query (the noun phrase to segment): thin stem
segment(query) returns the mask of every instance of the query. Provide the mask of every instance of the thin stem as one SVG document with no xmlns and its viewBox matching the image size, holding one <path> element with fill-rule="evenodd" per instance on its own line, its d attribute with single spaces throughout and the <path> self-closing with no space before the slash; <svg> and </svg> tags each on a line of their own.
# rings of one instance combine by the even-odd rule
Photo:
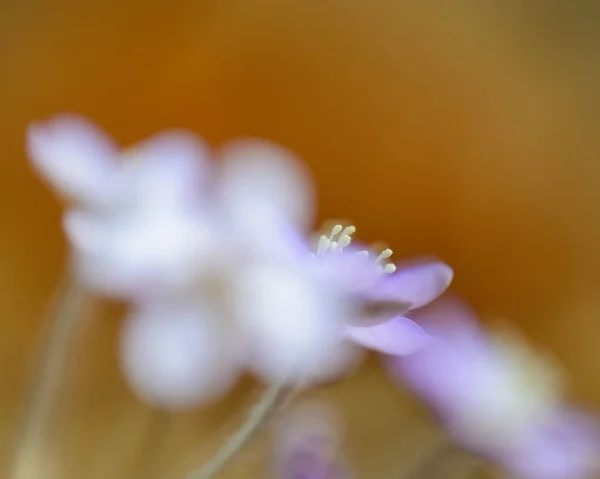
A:
<svg viewBox="0 0 600 479">
<path fill-rule="evenodd" d="M 23 415 L 19 424 L 13 447 L 9 452 L 5 477 L 11 479 L 18 479 L 29 477 L 31 464 L 31 451 L 35 451 L 37 446 L 41 445 L 50 414 L 51 407 L 58 393 L 62 375 L 68 355 L 68 347 L 76 328 L 77 323 L 82 313 L 86 297 L 82 288 L 74 278 L 69 269 L 57 291 L 52 307 L 48 316 L 46 326 L 49 330 L 34 366 L 31 384 Z"/>
<path fill-rule="evenodd" d="M 222 470 L 237 453 L 241 451 L 254 436 L 287 401 L 295 394 L 296 390 L 285 386 L 283 382 L 271 384 L 251 409 L 248 418 L 240 427 L 217 452 L 217 453 L 197 470 L 186 476 L 185 479 L 211 479 Z"/>
<path fill-rule="evenodd" d="M 444 439 L 438 443 L 430 453 L 422 460 L 407 474 L 403 475 L 403 478 L 410 479 L 429 479 L 435 477 L 438 470 L 445 461 L 455 454 L 461 454 L 464 452 L 460 448 L 448 439 Z M 468 455 L 469 461 L 461 469 L 459 475 L 452 477 L 459 477 L 462 479 L 468 479 L 485 464 L 483 460 Z M 443 477 L 449 477 L 446 473 Z"/>
<path fill-rule="evenodd" d="M 447 440 L 442 440 L 440 443 L 436 444 L 435 448 L 422 460 L 418 462 L 414 468 L 409 473 L 404 476 L 407 479 L 422 479 L 434 477 L 434 473 L 440 465 L 442 463 L 450 456 L 456 452 L 456 446 L 451 442 Z"/>
<path fill-rule="evenodd" d="M 136 476 L 140 479 L 152 479 L 155 475 L 155 461 L 157 457 L 163 450 L 167 441 L 167 435 L 172 418 L 171 414 L 160 410 L 152 410 L 150 429 L 150 439 L 144 450 L 140 464 L 140 471 Z"/>
</svg>

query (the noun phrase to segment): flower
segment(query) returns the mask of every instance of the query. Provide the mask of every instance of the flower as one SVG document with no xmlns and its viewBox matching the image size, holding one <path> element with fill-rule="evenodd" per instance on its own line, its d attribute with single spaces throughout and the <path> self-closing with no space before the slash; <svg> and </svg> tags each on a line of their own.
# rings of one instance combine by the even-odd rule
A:
<svg viewBox="0 0 600 479">
<path fill-rule="evenodd" d="M 28 147 L 32 161 L 38 172 L 62 194 L 75 203 L 65 212 L 64 225 L 67 236 L 74 249 L 78 276 L 90 288 L 104 295 L 136 301 L 143 295 L 152 296 L 170 289 L 180 289 L 197 280 L 202 271 L 208 268 L 215 251 L 222 243 L 218 229 L 202 201 L 202 187 L 206 178 L 206 148 L 201 140 L 191 133 L 175 130 L 163 132 L 123 152 L 119 152 L 113 141 L 87 120 L 74 115 L 60 115 L 43 123 L 34 124 L 28 131 Z"/>
<path fill-rule="evenodd" d="M 355 254 L 349 249 L 339 254 L 312 256 L 305 244 L 297 238 L 287 245 L 288 249 L 300 247 L 297 251 L 286 251 L 281 244 L 241 261 L 233 272 L 219 277 L 223 282 L 215 285 L 213 291 L 198 302 L 198 312 L 184 312 L 201 319 L 205 314 L 205 305 L 210 304 L 220 319 L 217 326 L 228 332 L 212 335 L 210 340 L 219 351 L 227 351 L 231 358 L 224 362 L 227 369 L 246 369 L 269 382 L 282 382 L 289 385 L 307 385 L 330 381 L 353 369 L 361 358 L 361 346 L 386 354 L 410 354 L 427 344 L 430 338 L 417 324 L 396 313 L 410 310 L 413 304 L 419 306 L 436 297 L 447 287 L 452 276 L 451 270 L 441 262 L 427 262 L 412 264 L 394 273 L 362 254 Z M 124 360 L 125 373 L 138 388 L 144 386 L 143 398 L 159 404 L 171 403 L 180 405 L 174 396 L 176 388 L 167 388 L 168 381 L 154 380 L 144 384 L 136 377 L 142 373 L 145 360 L 132 361 Z M 143 315 L 171 317 L 180 310 L 178 297 L 172 304 L 154 303 L 162 312 L 153 312 L 151 307 L 133 316 L 140 326 L 134 333 L 145 336 Z M 204 366 L 190 341 L 179 344 L 179 354 L 198 364 L 193 367 L 180 363 L 191 383 Z M 124 359 L 132 354 L 130 339 L 126 333 L 122 338 L 121 349 Z M 168 348 L 155 347 L 151 352 L 159 363 L 161 353 L 168 363 Z M 272 246 L 284 242 L 287 236 L 271 236 Z M 154 323 L 149 318 L 148 328 Z"/>
<path fill-rule="evenodd" d="M 517 479 L 567 479 L 592 477 L 598 468 L 598 447 L 600 443 L 599 426 L 597 420 L 589 415 L 573 407 L 565 406 L 556 410 L 546 423 L 531 432 L 531 436 L 518 447 L 497 455 L 496 460 L 504 465 Z"/>
<path fill-rule="evenodd" d="M 400 263 L 399 267 L 387 260 L 393 255 L 392 249 L 386 248 L 371 262 L 371 266 L 375 266 L 379 272 L 375 279 L 358 291 L 362 305 L 364 317 L 347 326 L 344 333 L 346 338 L 360 345 L 384 354 L 400 356 L 410 354 L 425 346 L 432 339 L 419 325 L 404 315 L 428 304 L 441 295 L 449 286 L 453 277 L 453 270 L 445 263 L 434 260 L 414 259 Z M 317 256 L 322 257 L 327 253 L 338 255 L 356 254 L 367 259 L 376 256 L 365 249 L 347 251 L 356 229 L 353 225 L 344 228 L 340 225 L 336 225 L 329 236 L 322 235 L 318 241 Z M 354 286 L 370 277 L 363 268 L 353 267 L 354 271 L 343 271 L 343 280 Z"/>
<path fill-rule="evenodd" d="M 316 403 L 304 403 L 293 410 L 278 428 L 274 444 L 275 451 L 273 465 L 273 478 L 278 479 L 346 479 L 353 477 L 347 467 L 343 464 L 339 457 L 341 446 L 341 428 L 335 414 L 326 404 Z"/>
<path fill-rule="evenodd" d="M 273 249 L 281 245 L 279 225 L 285 223 L 296 229 L 307 228 L 312 213 L 309 178 L 294 155 L 276 145 L 260 140 L 239 140 L 228 143 L 217 152 L 221 162 L 214 168 L 208 160 L 208 150 L 201 139 L 186 131 L 166 131 L 122 151 L 96 126 L 78 115 L 60 115 L 32 126 L 28 132 L 28 148 L 36 171 L 74 205 L 67 210 L 64 221 L 67 236 L 74 249 L 78 276 L 89 288 L 106 296 L 127 300 L 132 305 L 122 330 L 120 348 L 124 373 L 137 394 L 143 399 L 162 406 L 180 408 L 206 401 L 227 390 L 233 382 L 223 378 L 236 377 L 242 363 L 239 351 L 247 350 L 245 337 L 236 331 L 236 317 L 232 314 L 230 290 L 237 277 L 267 259 L 279 255 Z M 214 375 L 223 367 L 232 374 Z M 301 318 L 315 324 L 320 318 Z M 315 349 L 322 345 L 314 335 Z"/>
<path fill-rule="evenodd" d="M 453 276 L 450 267 L 434 260 L 398 269 L 387 261 L 392 250 L 384 250 L 375 260 L 349 243 L 356 228 L 336 225 L 330 235 L 320 238 L 313 253 L 306 238 L 313 215 L 313 193 L 309 176 L 293 153 L 264 140 L 243 139 L 229 142 L 212 155 L 202 140 L 192 133 L 177 130 L 165 131 L 122 151 L 99 128 L 79 116 L 62 115 L 31 127 L 28 134 L 29 151 L 38 172 L 72 203 L 65 215 L 64 226 L 75 253 L 79 278 L 97 293 L 129 301 L 131 308 L 122 330 L 120 351 L 124 375 L 142 399 L 166 407 L 181 408 L 212 400 L 228 391 L 240 371 L 247 368 L 268 381 L 311 384 L 334 379 L 357 363 L 362 345 L 387 354 L 409 354 L 430 340 L 420 326 L 401 315 L 426 304 L 446 290 Z"/>
<path fill-rule="evenodd" d="M 487 336 L 477 324 L 474 314 L 467 305 L 448 296 L 412 314 L 436 340 L 409 357 L 387 359 L 391 373 L 426 401 L 451 435 L 467 448 L 502 464 L 516 476 L 525 479 L 556 479 L 586 477 L 595 467 L 595 450 L 598 444 L 598 431 L 593 419 L 562 403 L 562 376 L 552 361 L 532 352 L 513 331 L 505 328 Z"/>
</svg>

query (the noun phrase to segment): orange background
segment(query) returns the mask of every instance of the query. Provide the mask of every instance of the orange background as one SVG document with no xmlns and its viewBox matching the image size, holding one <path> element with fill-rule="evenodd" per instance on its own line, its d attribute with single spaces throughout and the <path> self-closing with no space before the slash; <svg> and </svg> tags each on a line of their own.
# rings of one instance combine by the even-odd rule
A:
<svg viewBox="0 0 600 479">
<path fill-rule="evenodd" d="M 600 406 L 600 377 L 597 366 L 600 271 L 600 166 L 598 162 L 597 63 L 593 49 L 592 28 L 583 23 L 592 13 L 533 2 L 489 2 L 478 7 L 438 2 L 327 0 L 143 0 L 93 2 L 31 0 L 0 5 L 0 217 L 3 221 L 0 261 L 0 384 L 2 445 L 8 445 L 43 313 L 64 263 L 65 247 L 60 230 L 60 205 L 30 171 L 24 152 L 24 131 L 28 122 L 63 111 L 77 111 L 98 122 L 126 144 L 169 126 L 193 128 L 215 145 L 235 135 L 256 135 L 273 139 L 299 152 L 311 167 L 319 190 L 320 217 L 352 218 L 362 239 L 387 241 L 398 257 L 434 252 L 456 268 L 455 287 L 486 314 L 503 315 L 516 322 L 528 335 L 555 351 L 572 374 L 575 390 L 589 404 Z M 43 457 L 43 472 L 30 477 L 136 478 L 147 465 L 146 478 L 177 478 L 211 452 L 241 417 L 237 410 L 251 399 L 249 382 L 217 408 L 165 419 L 134 401 L 119 377 L 113 342 L 118 320 L 91 318 L 74 349 L 51 437 L 44 451 L 31 451 L 32 457 Z M 316 393 L 337 402 L 348 419 L 348 451 L 360 477 L 398 477 L 429 445 L 436 433 L 417 419 L 406 395 L 387 382 L 377 362 L 371 362 L 354 377 Z M 268 477 L 264 471 L 267 456 L 255 445 L 223 477 Z"/>
</svg>

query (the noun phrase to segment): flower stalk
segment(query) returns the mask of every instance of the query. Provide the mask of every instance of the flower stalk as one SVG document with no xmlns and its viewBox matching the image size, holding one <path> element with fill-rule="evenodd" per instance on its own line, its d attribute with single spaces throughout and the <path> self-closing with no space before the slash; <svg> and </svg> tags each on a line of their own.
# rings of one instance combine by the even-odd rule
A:
<svg viewBox="0 0 600 479">
<path fill-rule="evenodd" d="M 35 361 L 29 390 L 12 448 L 6 461 L 5 477 L 9 479 L 24 479 L 29 476 L 31 464 L 31 452 L 40 449 L 50 417 L 50 412 L 58 394 L 70 345 L 75 334 L 87 301 L 87 295 L 72 273 L 69 267 L 56 293 L 54 303 L 48 316 L 47 325 L 48 330 L 43 344 Z"/>
</svg>

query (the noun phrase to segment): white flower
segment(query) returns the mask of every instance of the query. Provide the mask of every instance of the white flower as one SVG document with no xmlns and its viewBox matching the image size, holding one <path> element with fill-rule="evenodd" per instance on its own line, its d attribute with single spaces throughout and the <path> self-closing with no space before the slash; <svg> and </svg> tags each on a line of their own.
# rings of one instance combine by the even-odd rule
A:
<svg viewBox="0 0 600 479">
<path fill-rule="evenodd" d="M 30 128 L 28 138 L 30 155 L 39 172 L 61 193 L 74 201 L 75 205 L 66 212 L 64 222 L 66 233 L 75 251 L 78 271 L 83 282 L 100 293 L 127 299 L 139 300 L 141 296 L 186 288 L 197 279 L 213 260 L 215 251 L 222 246 L 218 228 L 205 204 L 207 150 L 202 140 L 190 133 L 175 130 L 164 132 L 122 152 L 96 127 L 81 117 L 60 116 Z"/>
<path fill-rule="evenodd" d="M 387 353 L 404 354 L 418 347 L 427 336 L 410 320 L 396 316 L 430 301 L 448 286 L 453 272 L 439 261 L 393 274 L 395 267 L 387 262 L 392 250 L 385 250 L 374 261 L 363 254 L 353 254 L 349 239 L 355 228 L 335 227 L 332 235 L 320 240 L 316 255 L 311 253 L 306 236 L 313 214 L 312 190 L 308 175 L 295 156 L 283 148 L 263 140 L 240 140 L 227 144 L 216 153 L 220 161 L 212 167 L 204 143 L 193 134 L 180 131 L 163 132 L 121 153 L 97 128 L 79 117 L 61 116 L 29 129 L 29 150 L 39 172 L 76 205 L 65 214 L 65 229 L 75 252 L 81 279 L 90 287 L 103 294 L 128 300 L 133 308 L 123 328 L 121 349 L 125 374 L 141 398 L 164 407 L 181 408 L 208 401 L 225 393 L 243 367 L 270 381 L 284 381 L 289 384 L 322 382 L 333 379 L 356 364 L 361 355 L 357 343 Z M 393 321 L 371 328 L 355 326 L 364 318 Z M 394 341 L 383 337 L 392 330 Z"/>
<path fill-rule="evenodd" d="M 63 196 L 78 203 L 88 205 L 102 205 L 110 201 L 110 189 L 116 175 L 118 167 L 115 161 L 118 151 L 114 142 L 97 127 L 81 117 L 67 114 L 57 116 L 47 122 L 30 124 L 27 133 L 27 149 L 33 165 L 45 180 Z"/>
</svg>

